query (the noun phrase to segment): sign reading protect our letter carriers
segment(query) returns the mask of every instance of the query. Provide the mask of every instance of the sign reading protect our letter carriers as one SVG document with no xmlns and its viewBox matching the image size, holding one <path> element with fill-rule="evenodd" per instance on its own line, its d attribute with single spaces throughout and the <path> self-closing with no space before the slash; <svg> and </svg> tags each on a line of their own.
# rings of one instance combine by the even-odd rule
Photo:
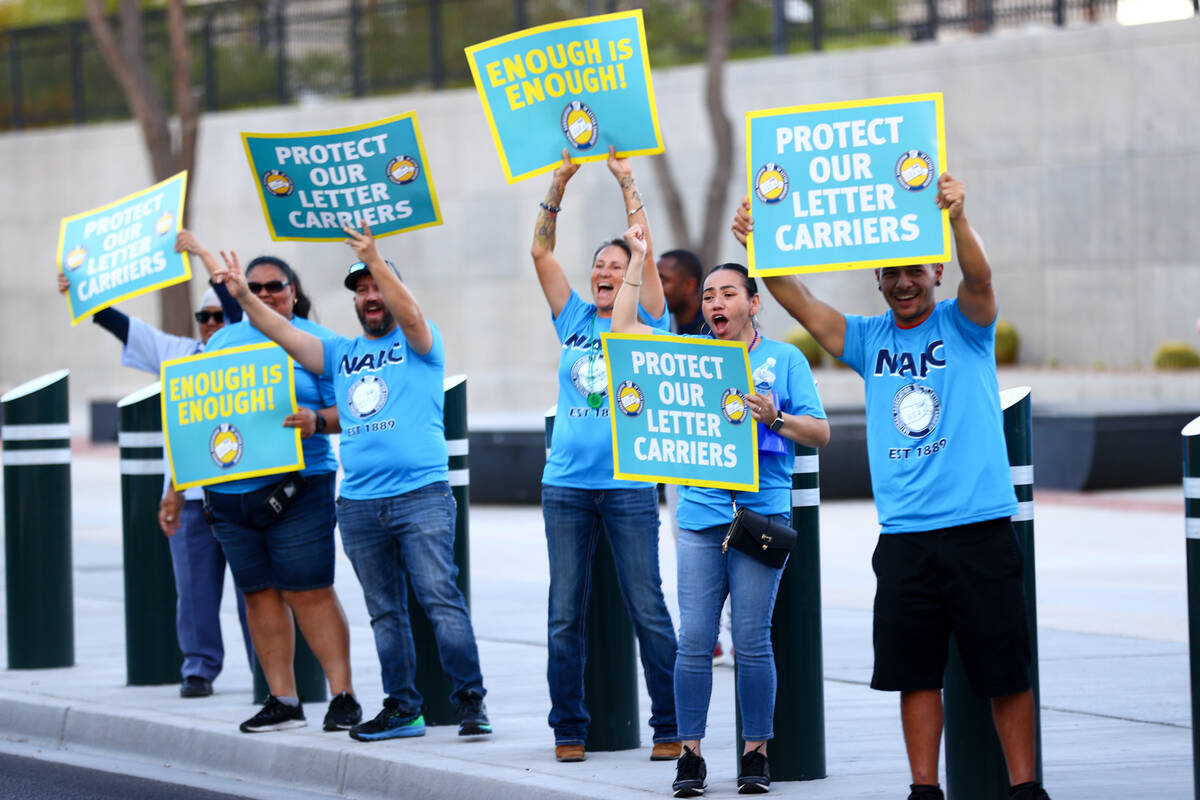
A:
<svg viewBox="0 0 1200 800">
<path fill-rule="evenodd" d="M 881 267 L 947 261 L 951 253 L 948 213 L 936 207 L 937 178 L 946 168 L 942 94 L 934 93 L 753 111 L 747 114 L 747 170 L 754 230 L 747 242 L 750 274 L 773 275 Z"/>
<path fill-rule="evenodd" d="M 226 349 L 163 362 L 161 370 L 161 397 L 163 426 L 167 455 L 175 488 L 181 489 L 298 470 L 304 467 L 299 430 L 281 426 L 285 418 L 296 411 L 293 365 L 284 350 L 276 345 L 265 343 Z"/>
<path fill-rule="evenodd" d="M 127 299 L 189 280 L 191 275 L 187 253 L 174 253 L 176 236 L 180 228 L 188 174 L 184 171 L 145 189 L 95 209 L 65 218 L 61 222 L 57 256 L 59 269 L 71 282 L 67 297 L 73 325 L 100 310 Z"/>
<path fill-rule="evenodd" d="M 411 112 L 374 122 L 335 130 L 285 133 L 242 133 L 243 142 L 272 239 L 298 241 L 343 241 L 345 225 L 360 229 L 367 223 L 375 237 L 441 224 L 440 211 L 415 113 Z"/>
<path fill-rule="evenodd" d="M 646 45 L 641 9 L 549 24 L 510 34 L 466 48 L 466 55 L 508 183 L 513 183 L 554 169 L 566 147 L 574 163 L 606 159 L 611 144 L 619 157 L 663 152 Z"/>
<path fill-rule="evenodd" d="M 627 334 L 602 334 L 602 339 L 608 371 L 608 394 L 613 431 L 614 478 L 750 491 L 758 490 L 758 457 L 756 424 L 744 399 L 752 391 L 748 355 L 744 343 L 666 336 Z"/>
</svg>

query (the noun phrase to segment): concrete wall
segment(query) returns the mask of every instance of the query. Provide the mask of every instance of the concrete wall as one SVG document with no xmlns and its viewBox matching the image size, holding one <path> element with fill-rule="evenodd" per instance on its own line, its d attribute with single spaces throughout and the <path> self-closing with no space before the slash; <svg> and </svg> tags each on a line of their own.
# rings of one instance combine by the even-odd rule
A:
<svg viewBox="0 0 1200 800">
<path fill-rule="evenodd" d="M 1129 369 L 1145 365 L 1163 339 L 1195 339 L 1193 323 L 1200 310 L 1200 102 L 1200 19 L 1130 28 L 1113 25 L 1010 33 L 953 42 L 737 62 L 726 70 L 727 95 L 740 153 L 744 111 L 784 105 L 932 91 L 945 92 L 950 170 L 967 183 L 969 216 L 988 244 L 1003 314 L 1019 326 L 1026 363 Z M 343 244 L 270 243 L 238 137 L 238 132 L 305 130 L 358 123 L 408 110 L 418 111 L 446 224 L 387 239 L 383 244 L 446 337 L 448 371 L 469 373 L 471 413 L 494 423 L 511 414 L 527 419 L 554 403 L 557 344 L 527 253 L 537 206 L 548 180 L 541 178 L 506 186 L 473 89 L 209 114 L 202 121 L 198 175 L 191 202 L 192 226 L 211 248 L 235 248 L 244 258 L 271 251 L 293 262 L 314 297 L 320 321 L 345 334 L 359 330 L 341 279 L 351 254 Z M 53 290 L 58 219 L 143 187 L 151 182 L 138 128 L 123 123 L 0 135 L 0 277 L 0 390 L 64 365 L 72 369 L 73 420 L 82 433 L 87 400 L 118 397 L 152 380 L 118 365 L 118 345 L 90 322 L 70 329 L 63 301 Z M 693 67 L 655 72 L 663 135 L 695 219 L 712 158 L 701 102 L 702 72 Z M 560 219 L 558 250 L 574 284 L 585 291 L 588 259 L 595 243 L 624 229 L 624 216 L 615 183 L 601 163 L 583 169 L 568 189 Z M 816 276 L 810 282 L 820 295 L 847 311 L 871 314 L 883 308 L 867 272 Z M 650 162 L 635 162 L 660 251 L 673 247 Z M 763 320 L 770 335 L 784 334 L 792 320 L 769 302 Z M 143 298 L 126 303 L 123 310 L 157 322 L 155 300 Z M 729 203 L 745 192 L 739 155 Z M 742 260 L 731 236 L 721 257 Z"/>
</svg>

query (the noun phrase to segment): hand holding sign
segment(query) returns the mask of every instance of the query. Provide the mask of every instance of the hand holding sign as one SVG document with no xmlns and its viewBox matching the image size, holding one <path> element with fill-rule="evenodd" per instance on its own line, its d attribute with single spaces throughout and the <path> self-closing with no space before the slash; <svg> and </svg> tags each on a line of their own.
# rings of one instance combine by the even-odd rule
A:
<svg viewBox="0 0 1200 800">
<path fill-rule="evenodd" d="M 355 253 L 361 262 L 368 263 L 372 260 L 383 260 L 378 251 L 375 240 L 371 233 L 371 229 L 369 225 L 364 224 L 361 232 L 349 227 L 342 228 L 348 236 L 344 241 Z"/>
<path fill-rule="evenodd" d="M 944 171 L 937 181 L 938 190 L 936 201 L 939 208 L 949 210 L 949 217 L 952 222 L 957 220 L 961 217 L 965 200 L 965 190 L 963 184 Z"/>
</svg>

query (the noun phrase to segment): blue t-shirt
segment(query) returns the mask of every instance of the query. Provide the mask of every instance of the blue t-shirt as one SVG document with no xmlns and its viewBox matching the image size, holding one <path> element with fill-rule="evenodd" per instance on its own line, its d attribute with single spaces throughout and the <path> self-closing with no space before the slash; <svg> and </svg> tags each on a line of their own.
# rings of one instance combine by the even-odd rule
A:
<svg viewBox="0 0 1200 800">
<path fill-rule="evenodd" d="M 587 489 L 644 488 L 648 483 L 616 480 L 613 476 L 612 435 L 607 398 L 607 373 L 599 335 L 611 331 L 611 318 L 597 318 L 595 304 L 586 302 L 573 290 L 554 322 L 562 346 L 558 372 L 559 386 L 556 414 L 549 453 L 543 475 L 543 484 L 561 487 Z M 653 318 L 639 305 L 639 318 L 654 329 L 668 329 L 668 315 L 665 308 L 661 317 Z M 601 399 L 599 408 L 591 408 L 587 398 L 589 393 L 597 393 Z"/>
<path fill-rule="evenodd" d="M 430 322 L 434 342 L 428 354 L 418 354 L 409 345 L 400 325 L 379 339 L 337 337 L 324 340 L 325 365 L 323 374 L 333 376 L 341 428 L 340 453 L 345 474 L 339 490 L 342 497 L 355 501 L 393 497 L 447 479 L 448 456 L 443 423 L 444 389 L 444 349 L 439 330 Z"/>
<path fill-rule="evenodd" d="M 784 413 L 809 416 L 823 420 L 826 416 L 807 359 L 796 347 L 790 344 L 764 338 L 748 353 L 756 392 L 763 394 L 773 390 L 777 396 L 776 406 Z M 738 505 L 763 514 L 791 513 L 791 495 L 794 460 L 794 441 L 780 436 L 784 446 L 784 453 L 766 452 L 761 449 L 764 433 L 770 433 L 769 428 L 759 425 L 759 492 L 732 492 L 732 498 Z M 704 487 L 680 486 L 677 513 L 679 528 L 694 531 L 717 525 L 727 525 L 734 519 L 730 490 Z"/>
<path fill-rule="evenodd" d="M 942 300 L 923 324 L 906 330 L 896 326 L 890 311 L 875 317 L 847 316 L 844 352 L 841 360 L 863 376 L 865 384 L 868 455 L 874 495 L 882 533 L 921 532 L 1009 516 L 1016 512 L 1016 500 L 1006 451 L 994 356 L 995 323 L 981 327 L 962 315 L 955 300 Z"/>
<path fill-rule="evenodd" d="M 297 363 L 293 366 L 297 405 L 315 410 L 335 405 L 335 398 L 332 381 L 328 375 L 315 376 Z M 316 434 L 301 440 L 305 464 L 304 475 L 337 472 L 337 461 L 327 434 Z M 206 346 L 207 353 L 222 349 L 272 341 L 250 323 L 247 318 L 235 324 L 227 325 L 212 336 Z M 280 479 L 279 474 L 227 482 L 206 487 L 211 491 L 230 494 L 244 494 L 277 483 Z M 303 318 L 293 317 L 290 324 L 323 340 L 337 337 L 331 330 Z"/>
</svg>

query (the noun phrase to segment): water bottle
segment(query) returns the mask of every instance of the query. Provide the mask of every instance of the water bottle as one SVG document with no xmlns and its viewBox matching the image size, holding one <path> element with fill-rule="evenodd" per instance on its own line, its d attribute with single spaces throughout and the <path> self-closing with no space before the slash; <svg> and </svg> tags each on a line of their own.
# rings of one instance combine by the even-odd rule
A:
<svg viewBox="0 0 1200 800">
<path fill-rule="evenodd" d="M 768 357 L 752 374 L 756 393 L 763 395 L 770 394 L 777 410 L 780 402 L 779 395 L 773 388 L 776 378 L 774 369 L 777 363 L 775 357 Z M 786 455 L 787 451 L 787 443 L 781 435 L 770 430 L 769 425 L 760 423 L 758 427 L 758 447 L 760 454 Z"/>
</svg>

